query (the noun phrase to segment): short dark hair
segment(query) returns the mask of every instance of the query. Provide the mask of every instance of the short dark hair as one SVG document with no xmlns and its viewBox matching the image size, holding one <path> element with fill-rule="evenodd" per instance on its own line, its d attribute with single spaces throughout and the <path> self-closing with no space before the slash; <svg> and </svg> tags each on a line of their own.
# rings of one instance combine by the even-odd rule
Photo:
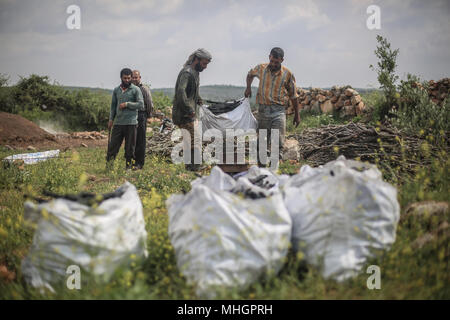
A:
<svg viewBox="0 0 450 320">
<path fill-rule="evenodd" d="M 278 59 L 279 58 L 284 58 L 284 53 L 283 49 L 282 49 L 278 47 L 274 47 L 270 52 L 270 56 L 271 54 L 274 58 Z"/>
<path fill-rule="evenodd" d="M 123 68 L 120 73 L 120 77 L 121 79 L 123 75 L 132 75 L 132 70 L 129 68 Z"/>
</svg>

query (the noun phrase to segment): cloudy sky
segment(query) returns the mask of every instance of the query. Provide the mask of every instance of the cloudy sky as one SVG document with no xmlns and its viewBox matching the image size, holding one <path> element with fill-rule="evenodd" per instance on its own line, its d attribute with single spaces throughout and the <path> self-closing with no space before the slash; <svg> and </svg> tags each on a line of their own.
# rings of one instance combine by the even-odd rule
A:
<svg viewBox="0 0 450 320">
<path fill-rule="evenodd" d="M 380 1 L 352 0 L 283 0 L 279 1 L 253 0 L 11 0 L 0 0 L 0 73 L 9 74 L 12 85 L 22 76 L 33 74 L 46 75 L 61 84 L 67 85 L 112 88 L 118 84 L 120 69 L 125 66 L 140 69 L 144 80 L 154 88 L 173 87 L 178 73 L 189 54 L 197 48 L 204 47 L 212 53 L 213 60 L 201 75 L 201 85 L 214 84 L 245 85 L 246 72 L 256 64 L 266 62 L 271 48 L 278 45 L 285 50 L 285 64 L 296 76 L 298 86 L 322 87 L 349 84 L 355 87 L 377 87 L 376 75 L 368 66 L 377 62 L 374 53 L 377 33 L 387 37 L 394 48 L 400 48 L 398 74 L 404 78 L 407 72 L 414 73 L 425 79 L 439 79 L 450 76 L 450 0 L 424 0 Z M 381 30 L 368 30 L 366 23 L 368 18 L 367 7 L 374 4 L 380 7 Z M 65 11 L 72 4 L 80 7 L 81 26 L 80 30 L 70 30 L 65 25 L 70 15 Z"/>
</svg>

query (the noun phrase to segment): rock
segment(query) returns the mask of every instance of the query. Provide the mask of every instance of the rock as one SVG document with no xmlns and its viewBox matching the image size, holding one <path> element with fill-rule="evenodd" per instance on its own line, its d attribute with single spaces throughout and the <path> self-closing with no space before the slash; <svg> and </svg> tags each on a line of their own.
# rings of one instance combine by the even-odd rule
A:
<svg viewBox="0 0 450 320">
<path fill-rule="evenodd" d="M 30 145 L 31 146 L 27 146 L 27 150 L 36 151 L 36 148 Z"/>
<path fill-rule="evenodd" d="M 440 223 L 440 224 L 436 229 L 431 232 L 426 233 L 423 235 L 419 237 L 412 242 L 411 247 L 414 249 L 420 249 L 426 245 L 435 241 L 443 240 L 441 242 L 445 244 L 448 243 L 448 239 L 450 238 L 450 224 L 446 221 L 445 221 Z"/>
<path fill-rule="evenodd" d="M 347 105 L 343 107 L 343 112 L 344 116 L 354 116 L 356 115 L 355 108 L 355 107 L 351 105 Z"/>
<path fill-rule="evenodd" d="M 299 144 L 298 140 L 294 139 L 286 139 L 285 141 L 283 155 L 283 160 L 297 160 L 299 159 L 300 151 Z"/>
<path fill-rule="evenodd" d="M 327 99 L 326 98 L 324 95 L 320 94 L 317 96 L 318 101 L 322 103 L 323 102 Z"/>
<path fill-rule="evenodd" d="M 332 103 L 336 103 L 338 99 L 338 97 L 334 95 L 333 95 L 330 100 Z"/>
<path fill-rule="evenodd" d="M 353 96 L 354 95 L 356 91 L 354 89 L 348 88 L 345 90 L 345 95 L 349 97 Z"/>
<path fill-rule="evenodd" d="M 16 275 L 14 271 L 9 271 L 5 265 L 0 265 L 0 279 L 2 279 L 6 281 L 7 282 L 13 281 L 16 277 Z"/>
<path fill-rule="evenodd" d="M 351 102 L 353 106 L 354 104 L 354 106 L 358 104 L 361 100 L 361 99 L 360 95 L 356 95 L 351 97 Z"/>
<path fill-rule="evenodd" d="M 337 110 L 341 109 L 344 105 L 344 101 L 340 99 L 341 100 L 338 100 L 335 105 L 335 106 Z"/>
<path fill-rule="evenodd" d="M 351 105 L 351 101 L 349 100 L 345 100 L 344 102 L 344 106 L 350 106 Z"/>
<path fill-rule="evenodd" d="M 411 247 L 415 249 L 420 249 L 425 245 L 430 242 L 434 240 L 435 238 L 432 233 L 427 233 L 423 235 L 416 239 L 411 243 Z"/>
<path fill-rule="evenodd" d="M 311 99 L 311 97 L 307 95 L 303 101 L 304 104 L 306 105 L 310 103 Z"/>
<path fill-rule="evenodd" d="M 311 105 L 311 111 L 317 113 L 321 112 L 320 111 L 320 103 L 317 101 L 316 101 L 312 104 Z"/>
<path fill-rule="evenodd" d="M 81 143 L 81 146 L 87 148 L 89 147 L 84 143 Z"/>
<path fill-rule="evenodd" d="M 323 113 L 328 114 L 333 112 L 333 105 L 331 101 L 329 100 L 328 100 L 321 104 L 320 108 L 322 112 Z"/>
<path fill-rule="evenodd" d="M 8 145 L 5 145 L 3 146 L 9 150 L 16 150 L 14 148 Z"/>
<path fill-rule="evenodd" d="M 364 104 L 361 100 L 355 107 L 355 110 L 357 115 L 361 115 L 363 112 L 364 108 Z"/>
<path fill-rule="evenodd" d="M 448 202 L 425 201 L 413 203 L 407 206 L 404 213 L 401 217 L 400 222 L 403 223 L 405 222 L 410 225 L 416 222 L 418 222 L 425 226 L 427 230 L 431 230 L 435 228 L 438 224 L 448 220 L 449 208 Z"/>
</svg>

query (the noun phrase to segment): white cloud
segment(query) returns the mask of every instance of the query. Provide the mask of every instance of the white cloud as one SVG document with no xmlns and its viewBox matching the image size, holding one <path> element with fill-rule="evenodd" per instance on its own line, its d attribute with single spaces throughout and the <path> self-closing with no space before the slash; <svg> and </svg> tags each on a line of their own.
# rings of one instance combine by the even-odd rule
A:
<svg viewBox="0 0 450 320">
<path fill-rule="evenodd" d="M 137 12 L 150 11 L 157 14 L 164 15 L 170 14 L 176 11 L 183 4 L 183 0 L 118 0 L 110 1 L 112 0 L 94 0 L 95 4 L 102 8 L 107 12 L 116 15 L 122 15 L 126 13 L 132 14 Z M 134 18 L 131 15 L 130 18 Z"/>
<path fill-rule="evenodd" d="M 449 75 L 448 52 L 450 44 L 448 9 L 444 2 L 423 5 L 417 0 L 397 4 L 393 1 L 374 1 L 382 10 L 382 31 L 371 31 L 366 28 L 366 8 L 372 1 L 302 1 L 284 0 L 279 2 L 259 1 L 249 2 L 235 1 L 221 2 L 198 0 L 183 1 L 179 0 L 168 1 L 156 0 L 143 1 L 79 0 L 82 13 L 82 28 L 78 32 L 65 29 L 65 6 L 70 0 L 57 5 L 52 1 L 32 2 L 32 9 L 20 2 L 5 2 L 0 0 L 0 15 L 3 3 L 8 3 L 0 29 L 0 41 L 5 44 L 0 52 L 0 71 L 10 74 L 13 82 L 17 79 L 17 74 L 27 75 L 31 72 L 46 74 L 62 83 L 70 85 L 112 87 L 117 85 L 119 68 L 126 66 L 140 68 L 144 80 L 154 87 L 174 86 L 177 74 L 189 54 L 200 46 L 207 49 L 213 54 L 213 61 L 201 75 L 201 84 L 226 84 L 245 85 L 245 75 L 249 68 L 266 60 L 271 46 L 279 45 L 286 50 L 285 64 L 295 73 L 299 85 L 328 86 L 336 84 L 349 84 L 360 87 L 376 83 L 376 75 L 367 66 L 377 62 L 373 52 L 376 46 L 375 34 L 380 33 L 388 38 L 394 48 L 400 48 L 399 74 L 409 71 L 422 74 L 430 80 Z"/>
<path fill-rule="evenodd" d="M 330 24 L 330 20 L 326 14 L 321 12 L 316 2 L 311 1 L 313 0 L 310 0 L 299 3 L 295 2 L 295 3 L 288 4 L 285 8 L 285 16 L 282 23 L 292 22 L 297 20 L 306 22 L 308 30 L 315 29 Z"/>
</svg>

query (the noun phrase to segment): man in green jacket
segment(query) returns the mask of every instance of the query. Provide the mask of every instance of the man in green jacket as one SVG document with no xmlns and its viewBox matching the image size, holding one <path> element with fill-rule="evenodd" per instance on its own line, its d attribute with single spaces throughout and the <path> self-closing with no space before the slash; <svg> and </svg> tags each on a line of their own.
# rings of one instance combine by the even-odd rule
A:
<svg viewBox="0 0 450 320">
<path fill-rule="evenodd" d="M 194 133 L 198 124 L 196 120 L 196 116 L 198 108 L 197 106 L 203 103 L 199 93 L 199 73 L 206 69 L 212 58 L 211 54 L 204 49 L 198 49 L 190 55 L 183 68 L 180 72 L 178 76 L 175 88 L 175 94 L 173 103 L 172 118 L 175 125 L 182 129 L 187 130 L 183 133 L 189 133 L 190 137 L 190 155 L 185 154 L 184 159 L 185 165 L 187 170 L 196 171 L 200 170 L 201 156 L 201 137 L 196 137 Z M 186 144 L 187 136 L 183 134 L 183 139 Z"/>
<path fill-rule="evenodd" d="M 123 141 L 125 138 L 125 149 L 126 169 L 131 168 L 135 150 L 138 110 L 143 110 L 144 106 L 143 97 L 141 91 L 138 87 L 131 83 L 132 76 L 132 72 L 130 68 L 125 68 L 120 71 L 121 84 L 113 90 L 108 129 L 112 128 L 111 137 L 108 145 L 107 158 L 108 168 L 113 163 L 110 161 L 115 159 Z"/>
</svg>

